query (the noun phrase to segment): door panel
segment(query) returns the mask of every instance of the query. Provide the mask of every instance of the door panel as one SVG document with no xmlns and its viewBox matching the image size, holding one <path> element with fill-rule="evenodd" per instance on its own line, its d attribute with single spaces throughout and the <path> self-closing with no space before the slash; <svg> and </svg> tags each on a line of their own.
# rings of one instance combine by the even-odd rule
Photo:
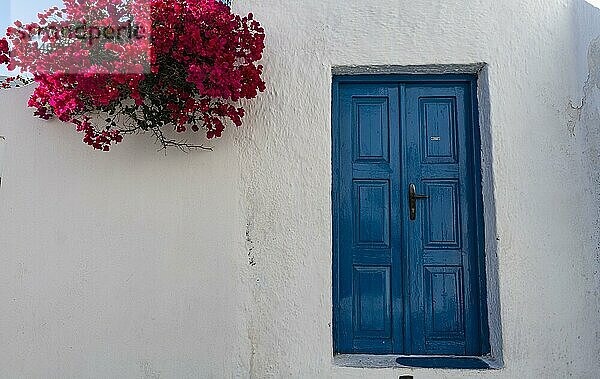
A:
<svg viewBox="0 0 600 379">
<path fill-rule="evenodd" d="M 430 197 L 424 201 L 424 216 L 423 220 L 424 228 L 424 249 L 459 249 L 461 241 L 461 229 L 459 211 L 459 182 L 456 180 L 423 180 L 424 193 Z"/>
<path fill-rule="evenodd" d="M 363 161 L 364 163 L 375 162 L 389 162 L 389 101 L 388 97 L 352 97 L 353 121 L 355 126 L 353 142 L 353 153 L 355 162 Z"/>
<path fill-rule="evenodd" d="M 474 133 L 470 82 L 421 84 L 398 82 L 385 83 L 338 83 L 334 104 L 334 194 L 335 200 L 334 263 L 334 348 L 337 353 L 482 355 L 478 266 L 478 222 L 475 166 Z M 417 200 L 414 221 L 410 216 L 408 189 L 411 182 L 422 197 Z"/>
<path fill-rule="evenodd" d="M 390 279 L 390 267 L 354 266 L 354 297 L 353 301 L 354 309 L 354 338 L 385 339 L 391 339 L 391 302 Z"/>
<path fill-rule="evenodd" d="M 479 324 L 477 291 L 473 291 L 470 277 L 477 274 L 476 263 L 477 248 L 474 230 L 474 184 L 470 160 L 472 127 L 467 97 L 468 85 L 409 85 L 405 87 L 406 121 L 403 131 L 405 158 L 405 177 L 407 183 L 414 183 L 418 192 L 430 198 L 417 201 L 417 218 L 413 221 L 405 221 L 405 244 L 409 267 L 407 275 L 410 283 L 410 337 L 413 354 L 446 354 L 461 355 L 478 353 Z M 478 320 L 472 324 L 467 324 L 467 313 L 470 321 Z"/>
<path fill-rule="evenodd" d="M 353 180 L 354 189 L 353 194 L 354 236 L 355 246 L 368 248 L 389 248 L 390 199 L 388 180 Z"/>
<path fill-rule="evenodd" d="M 398 256 L 391 253 L 400 249 L 399 199 L 396 195 L 399 190 L 399 115 L 399 91 L 397 85 L 362 85 L 340 86 L 339 99 L 339 120 L 344 127 L 339 129 L 339 146 L 340 158 L 339 171 L 340 203 L 338 248 L 340 253 L 339 268 L 338 316 L 336 351 L 348 353 L 366 351 L 374 353 L 390 353 L 394 350 L 393 341 L 398 339 L 401 323 L 395 316 L 402 303 L 398 297 L 401 290 L 401 280 L 396 273 L 399 267 Z"/>
<path fill-rule="evenodd" d="M 431 352 L 442 350 L 448 350 L 448 346 L 440 348 L 437 344 L 444 343 L 451 343 L 453 348 L 460 348 L 464 339 L 463 292 L 462 285 L 463 281 L 461 268 L 457 266 L 424 266 L 424 301 L 426 305 L 425 310 L 425 339 L 427 344 L 426 351 Z"/>
</svg>

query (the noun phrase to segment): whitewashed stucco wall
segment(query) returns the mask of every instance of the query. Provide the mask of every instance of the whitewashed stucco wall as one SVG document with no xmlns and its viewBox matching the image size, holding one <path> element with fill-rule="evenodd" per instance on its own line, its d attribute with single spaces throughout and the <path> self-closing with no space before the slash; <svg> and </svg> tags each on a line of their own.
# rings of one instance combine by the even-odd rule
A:
<svg viewBox="0 0 600 379">
<path fill-rule="evenodd" d="M 132 137 L 108 154 L 95 152 L 83 145 L 69 126 L 36 120 L 25 107 L 30 88 L 0 93 L 0 135 L 7 137 L 0 201 L 0 378 L 185 378 L 206 377 L 393 378 L 408 374 L 420 378 L 486 377 L 496 378 L 600 377 L 600 266 L 598 220 L 600 216 L 600 114 L 600 11 L 581 0 L 431 1 L 318 1 L 238 0 L 233 9 L 253 13 L 268 29 L 268 45 L 264 61 L 268 91 L 249 105 L 245 128 L 229 131 L 211 153 L 158 153 L 148 137 Z M 494 175 L 496 207 L 497 238 L 504 369 L 488 372 L 394 369 L 355 369 L 334 366 L 331 355 L 331 66 L 438 64 L 488 62 L 491 162 L 483 163 Z"/>
</svg>

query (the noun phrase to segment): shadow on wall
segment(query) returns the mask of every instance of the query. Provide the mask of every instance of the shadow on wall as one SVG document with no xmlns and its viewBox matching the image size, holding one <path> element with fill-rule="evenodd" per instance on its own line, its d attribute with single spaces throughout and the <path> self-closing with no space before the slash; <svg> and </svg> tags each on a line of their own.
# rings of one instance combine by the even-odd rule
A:
<svg viewBox="0 0 600 379">
<path fill-rule="evenodd" d="M 595 189 L 600 188 L 600 126 L 600 0 L 577 0 L 575 4 L 573 14 L 574 43 L 577 48 L 577 80 L 581 85 L 580 98 L 571 101 L 569 112 L 571 116 L 568 125 L 570 133 L 575 136 L 583 152 L 582 161 L 587 172 L 587 176 L 591 181 L 586 194 L 592 197 L 592 202 L 597 205 L 589 212 L 594 212 L 593 219 L 597 220 L 595 227 L 595 237 L 597 244 L 596 261 L 600 263 L 600 220 L 600 196 Z"/>
<path fill-rule="evenodd" d="M 4 136 L 0 135 L 0 187 L 2 182 L 3 162 L 5 149 L 5 147 L 6 141 Z"/>
<path fill-rule="evenodd" d="M 578 196 L 584 196 L 590 205 L 588 209 L 589 219 L 594 221 L 592 237 L 595 245 L 595 257 L 587 257 L 595 266 L 596 273 L 600 268 L 600 193 L 598 189 L 600 185 L 600 0 L 578 0 L 575 4 L 573 15 L 574 42 L 577 47 L 577 80 L 581 88 L 578 99 L 573 100 L 569 107 L 570 118 L 568 127 L 582 154 L 580 158 L 584 169 L 585 179 L 590 181 Z M 600 305 L 600 291 L 597 290 L 593 292 L 596 298 L 591 300 Z M 600 357 L 600 346 L 597 345 L 595 353 Z M 600 320 L 598 320 L 598 328 L 600 328 Z"/>
</svg>

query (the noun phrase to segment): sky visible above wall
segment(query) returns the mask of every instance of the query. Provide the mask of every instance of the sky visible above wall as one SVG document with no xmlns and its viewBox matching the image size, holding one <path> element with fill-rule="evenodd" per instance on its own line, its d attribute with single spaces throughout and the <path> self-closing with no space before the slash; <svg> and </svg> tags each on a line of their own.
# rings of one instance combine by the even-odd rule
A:
<svg viewBox="0 0 600 379">
<path fill-rule="evenodd" d="M 0 0 L 0 30 L 3 36 L 4 35 L 8 26 L 12 24 L 16 19 L 24 22 L 31 22 L 37 20 L 37 14 L 54 6 L 62 7 L 63 3 L 62 0 Z M 5 76 L 9 73 L 4 67 L 0 67 L 0 76 Z"/>
</svg>

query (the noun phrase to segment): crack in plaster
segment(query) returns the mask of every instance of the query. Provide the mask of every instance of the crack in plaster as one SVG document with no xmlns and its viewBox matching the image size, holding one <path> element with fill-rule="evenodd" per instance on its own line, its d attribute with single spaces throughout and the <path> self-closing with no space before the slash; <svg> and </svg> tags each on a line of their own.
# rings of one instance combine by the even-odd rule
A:
<svg viewBox="0 0 600 379">
<path fill-rule="evenodd" d="M 600 193 L 598 189 L 600 185 L 600 174 L 597 169 L 600 165 L 600 105 L 600 61 L 600 35 L 590 42 L 587 55 L 588 67 L 588 74 L 583 86 L 583 96 L 578 105 L 574 105 L 570 102 L 570 117 L 568 127 L 573 137 L 576 129 L 580 130 L 583 144 L 582 163 L 586 167 L 589 183 L 585 191 L 587 196 L 591 197 L 590 204 L 598 204 L 600 200 Z M 588 208 L 594 221 L 594 234 L 595 256 L 593 260 L 597 268 L 600 263 L 600 209 L 597 205 Z M 592 274 L 598 279 L 598 268 Z M 593 293 L 598 300 L 598 289 Z"/>
<path fill-rule="evenodd" d="M 254 253 L 254 242 L 251 236 L 251 230 L 252 224 L 249 220 L 246 225 L 246 230 L 245 234 L 246 238 L 246 244 L 248 259 L 248 264 L 251 266 L 255 266 L 256 264 Z"/>
<path fill-rule="evenodd" d="M 583 87 L 583 95 L 578 105 L 573 104 L 573 100 L 569 100 L 568 110 L 567 111 L 569 115 L 568 128 L 570 135 L 575 137 L 575 131 L 577 124 L 581 122 L 584 110 L 589 103 L 589 99 L 592 95 L 592 91 L 596 88 L 600 89 L 600 35 L 590 43 L 588 51 L 588 74 Z"/>
</svg>

